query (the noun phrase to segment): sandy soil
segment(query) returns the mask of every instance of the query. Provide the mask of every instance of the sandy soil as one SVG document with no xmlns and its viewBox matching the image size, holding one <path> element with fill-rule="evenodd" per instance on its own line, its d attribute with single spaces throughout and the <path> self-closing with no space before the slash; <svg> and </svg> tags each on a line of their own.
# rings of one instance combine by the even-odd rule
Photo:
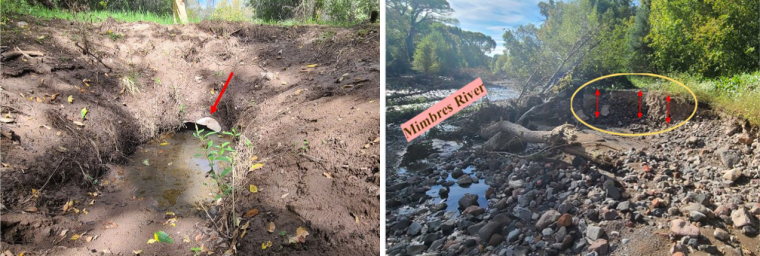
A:
<svg viewBox="0 0 760 256">
<path fill-rule="evenodd" d="M 131 254 L 133 250 L 143 250 L 143 255 L 192 255 L 190 247 L 202 246 L 220 254 L 235 246 L 239 254 L 367 255 L 379 253 L 379 27 L 373 23 L 345 29 L 317 26 L 278 27 L 233 23 L 204 23 L 187 26 L 165 26 L 149 23 L 120 23 L 110 20 L 91 25 L 59 20 L 44 21 L 27 17 L 11 17 L 2 27 L 3 56 L 17 47 L 25 52 L 39 51 L 45 55 L 2 59 L 1 116 L 10 120 L 2 123 L 2 171 L 2 249 L 36 255 Z M 242 133 L 234 142 L 237 153 L 235 201 L 231 197 L 207 206 L 215 219 L 210 222 L 205 213 L 179 218 L 176 228 L 164 226 L 165 212 L 154 210 L 151 203 L 107 181 L 115 172 L 129 170 L 130 157 L 141 145 L 178 130 L 184 123 L 208 116 L 219 120 L 224 130 L 236 129 Z M 162 228 L 175 237 L 175 245 L 145 244 L 154 230 Z M 244 237 L 234 230 L 235 217 L 255 208 L 261 212 L 256 217 L 242 219 L 241 223 L 251 222 Z M 304 243 L 288 244 L 281 231 L 294 236 L 297 227 L 307 228 L 309 235 Z M 235 73 L 214 115 L 208 113 L 230 72 Z M 61 211 L 70 199 L 78 210 L 87 208 L 88 214 Z M 264 163 L 263 169 L 248 171 L 254 163 Z M 269 222 L 276 223 L 276 232 L 266 232 Z M 247 191 L 250 184 L 258 186 L 258 194 Z M 86 232 L 82 239 L 72 240 L 72 235 Z M 274 245 L 264 250 L 261 245 L 269 240 Z M 27 28 L 18 27 L 18 21 L 28 22 Z M 81 119 L 81 109 L 87 107 L 86 117 Z M 87 193 L 99 192 L 97 198 Z"/>
</svg>

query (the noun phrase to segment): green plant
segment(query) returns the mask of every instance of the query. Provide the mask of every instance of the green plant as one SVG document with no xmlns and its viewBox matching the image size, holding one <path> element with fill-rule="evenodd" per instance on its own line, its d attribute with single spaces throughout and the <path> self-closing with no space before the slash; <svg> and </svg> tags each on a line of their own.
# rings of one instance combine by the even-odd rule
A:
<svg viewBox="0 0 760 256">
<path fill-rule="evenodd" d="M 309 149 L 309 144 L 308 140 L 304 140 L 302 145 L 299 150 L 300 150 L 300 153 L 305 154 L 307 154 Z"/>
<path fill-rule="evenodd" d="M 225 178 L 230 174 L 234 166 L 234 160 L 235 150 L 229 146 L 230 142 L 225 142 L 220 145 L 215 145 L 213 140 L 209 139 L 210 136 L 218 133 L 214 131 L 205 132 L 205 128 L 199 130 L 197 125 L 195 125 L 195 132 L 193 136 L 199 139 L 201 143 L 201 148 L 204 152 L 204 155 L 198 154 L 195 156 L 203 156 L 208 160 L 210 169 L 209 175 L 217 185 L 218 189 L 218 193 L 215 197 L 215 199 L 221 198 L 231 193 L 233 189 L 232 184 L 228 183 Z M 223 168 L 214 164 L 218 162 L 228 165 L 220 171 L 216 168 Z"/>
<path fill-rule="evenodd" d="M 121 34 L 115 33 L 109 30 L 107 34 L 107 35 L 111 40 L 116 41 L 116 40 L 124 38 L 125 37 Z"/>
<path fill-rule="evenodd" d="M 329 40 L 333 38 L 336 34 L 336 32 L 331 30 L 326 32 L 325 32 L 321 34 L 319 41 L 319 44 L 324 44 Z"/>
<path fill-rule="evenodd" d="M 227 132 L 222 132 L 223 135 L 227 135 L 231 136 L 232 139 L 238 138 L 241 134 L 240 132 L 236 131 L 236 129 L 234 128 L 232 128 L 231 131 Z"/>
<path fill-rule="evenodd" d="M 99 180 L 89 175 L 86 175 L 86 179 L 94 186 L 96 186 L 98 184 Z"/>
</svg>

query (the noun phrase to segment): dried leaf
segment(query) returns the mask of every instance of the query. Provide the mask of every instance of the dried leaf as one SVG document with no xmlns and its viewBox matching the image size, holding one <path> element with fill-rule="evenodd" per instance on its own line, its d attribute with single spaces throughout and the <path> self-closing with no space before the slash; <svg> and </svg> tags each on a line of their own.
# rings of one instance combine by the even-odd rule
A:
<svg viewBox="0 0 760 256">
<path fill-rule="evenodd" d="M 270 233 L 273 233 L 275 231 L 276 227 L 274 222 L 269 222 L 267 231 Z"/>
<path fill-rule="evenodd" d="M 67 100 L 69 103 L 73 103 L 73 95 L 69 95 L 67 99 Z"/>
<path fill-rule="evenodd" d="M 255 209 L 250 210 L 244 214 L 243 218 L 250 218 L 254 217 L 259 214 L 259 210 L 257 208 L 253 208 Z"/>
<path fill-rule="evenodd" d="M 36 207 L 32 206 L 30 207 L 28 207 L 24 209 L 25 212 L 29 212 L 31 213 L 36 212 L 39 210 Z"/>
<path fill-rule="evenodd" d="M 380 137 L 377 137 L 373 142 L 373 143 L 377 143 L 380 142 Z"/>
<path fill-rule="evenodd" d="M 78 121 L 74 121 L 73 123 L 78 126 L 82 126 L 81 127 L 85 126 L 84 123 Z"/>
<path fill-rule="evenodd" d="M 250 224 L 250 221 L 247 221 L 241 228 L 243 231 L 240 236 L 241 239 L 244 238 L 244 237 L 247 232 L 247 230 Z"/>
<path fill-rule="evenodd" d="M 86 236 L 85 239 L 86 242 L 89 242 L 93 240 L 93 237 L 91 236 Z"/>
<path fill-rule="evenodd" d="M 332 174 L 328 172 L 324 171 L 326 172 L 323 172 L 323 175 L 328 178 L 331 179 L 333 178 Z"/>
<path fill-rule="evenodd" d="M 142 250 L 133 250 L 132 253 L 136 255 L 138 255 L 142 253 L 144 251 Z"/>
<path fill-rule="evenodd" d="M 254 170 L 259 169 L 263 167 L 263 163 L 259 163 L 252 165 L 250 169 L 250 170 Z"/>
<path fill-rule="evenodd" d="M 262 250 L 264 250 L 272 246 L 272 242 L 270 241 L 265 241 L 267 242 L 263 242 L 261 246 Z"/>
<path fill-rule="evenodd" d="M 88 79 L 84 79 L 82 80 L 84 84 L 88 87 L 90 86 L 88 82 L 90 82 L 90 80 Z"/>
<path fill-rule="evenodd" d="M 258 187 L 255 185 L 251 184 L 249 187 L 249 191 L 252 193 L 257 193 L 258 191 Z"/>
<path fill-rule="evenodd" d="M 170 225 L 174 227 L 176 227 L 176 223 L 177 219 L 176 217 L 172 218 L 171 218 L 167 220 L 162 224 L 165 225 Z"/>
<path fill-rule="evenodd" d="M 282 195 L 281 198 L 283 199 L 289 195 L 289 193 L 286 193 Z"/>
<path fill-rule="evenodd" d="M 296 236 L 300 237 L 304 237 L 304 238 L 309 235 L 309 232 L 303 226 L 299 226 L 296 231 Z"/>
<path fill-rule="evenodd" d="M 60 93 L 56 93 L 56 94 L 51 95 L 51 101 L 55 100 L 59 94 Z"/>
<path fill-rule="evenodd" d="M 188 235 L 184 235 L 183 240 L 182 239 L 183 243 L 190 243 L 191 241 Z"/>
<path fill-rule="evenodd" d="M 65 237 L 68 231 L 68 229 L 63 229 L 65 230 L 62 230 L 59 236 L 64 237 Z"/>
<path fill-rule="evenodd" d="M 73 208 L 73 200 L 69 200 L 65 205 L 64 203 L 63 209 L 63 213 L 65 213 L 72 208 Z"/>
<path fill-rule="evenodd" d="M 106 221 L 103 226 L 103 229 L 111 229 L 119 227 L 117 226 L 119 225 L 114 222 L 110 221 Z"/>
<path fill-rule="evenodd" d="M 296 231 L 296 235 L 292 237 L 289 238 L 289 243 L 304 243 L 306 240 L 306 236 L 310 235 L 309 234 L 309 233 L 303 226 L 299 226 Z"/>
<path fill-rule="evenodd" d="M 13 118 L 0 118 L 0 122 L 5 123 L 11 123 L 15 122 L 15 119 Z"/>
<path fill-rule="evenodd" d="M 297 89 L 294 93 L 294 95 L 298 95 L 304 90 L 300 89 Z"/>
</svg>

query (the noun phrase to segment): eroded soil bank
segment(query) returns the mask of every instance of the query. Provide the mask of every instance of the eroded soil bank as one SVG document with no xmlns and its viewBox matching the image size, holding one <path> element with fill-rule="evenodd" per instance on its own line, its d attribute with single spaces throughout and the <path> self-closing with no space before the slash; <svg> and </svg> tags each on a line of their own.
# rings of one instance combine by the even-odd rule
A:
<svg viewBox="0 0 760 256">
<path fill-rule="evenodd" d="M 91 253 L 131 255 L 133 250 L 143 250 L 143 254 L 189 255 L 193 246 L 221 254 L 234 246 L 239 254 L 303 254 L 308 255 L 373 254 L 379 253 L 379 27 L 374 23 L 345 29 L 319 26 L 272 27 L 237 23 L 204 23 L 186 26 L 165 26 L 149 23 L 119 23 L 112 20 L 91 24 L 59 20 L 40 20 L 28 17 L 12 17 L 3 25 L 2 93 L 2 165 L 2 248 L 16 254 L 81 255 Z M 206 204 L 188 209 L 171 209 L 171 202 L 180 203 L 205 192 L 196 190 L 199 181 L 183 185 L 176 179 L 163 179 L 178 188 L 145 188 L 143 182 L 154 182 L 159 169 L 141 168 L 143 158 L 154 158 L 150 165 L 169 164 L 155 159 L 171 152 L 165 143 L 185 123 L 208 116 L 217 119 L 225 132 L 235 128 L 241 135 L 231 140 L 236 151 L 234 203 L 231 195 L 220 201 L 201 199 Z M 175 244 L 146 243 L 158 229 L 173 236 Z M 230 72 L 235 72 L 215 114 L 208 114 Z M 290 244 L 287 236 L 294 236 L 299 226 L 310 232 L 304 243 Z M 179 217 L 172 226 L 165 211 L 172 211 Z M 239 226 L 248 223 L 247 232 L 235 227 L 234 215 L 240 218 Z M 70 200 L 79 212 L 62 210 Z M 242 217 L 253 208 L 260 212 L 254 217 Z M 10 50 L 29 54 L 10 57 Z M 257 185 L 259 192 L 251 193 L 248 185 Z M 262 169 L 250 170 L 252 165 L 262 163 Z M 275 231 L 268 233 L 269 223 L 275 223 Z M 272 242 L 272 247 L 261 249 L 265 242 Z M 71 240 L 74 234 L 83 235 L 81 239 Z M 83 119 L 82 108 L 88 109 Z"/>
<path fill-rule="evenodd" d="M 548 130 L 566 123 L 573 125 L 582 132 L 594 134 L 602 138 L 590 144 L 596 145 L 596 156 L 603 156 L 613 164 L 604 166 L 541 144 L 526 144 L 511 152 L 490 153 L 482 149 L 485 140 L 476 131 L 500 119 L 513 121 L 531 105 L 515 112 L 512 104 L 501 102 L 481 106 L 480 110 L 444 121 L 445 128 L 430 132 L 410 143 L 389 139 L 388 148 L 389 165 L 387 187 L 387 245 L 389 255 L 415 255 L 425 253 L 451 255 L 682 255 L 755 255 L 759 253 L 758 240 L 760 205 L 757 195 L 760 191 L 760 144 L 757 140 L 758 128 L 730 116 L 712 111 L 708 105 L 701 106 L 693 119 L 678 129 L 660 135 L 641 137 L 623 137 L 600 133 L 587 128 L 572 117 L 568 98 L 545 105 L 523 124 L 532 130 Z M 665 95 L 653 92 L 644 101 L 644 115 L 640 120 L 629 110 L 607 113 L 598 120 L 588 114 L 594 111 L 594 96 L 576 99 L 576 111 L 585 111 L 584 120 L 604 129 L 619 132 L 649 132 L 667 128 L 665 121 Z M 637 101 L 636 92 L 620 91 L 602 95 L 604 105 L 611 109 Z M 679 99 L 672 104 L 674 123 L 682 121 L 693 110 L 693 103 Z M 389 138 L 403 138 L 397 125 L 388 124 Z"/>
</svg>

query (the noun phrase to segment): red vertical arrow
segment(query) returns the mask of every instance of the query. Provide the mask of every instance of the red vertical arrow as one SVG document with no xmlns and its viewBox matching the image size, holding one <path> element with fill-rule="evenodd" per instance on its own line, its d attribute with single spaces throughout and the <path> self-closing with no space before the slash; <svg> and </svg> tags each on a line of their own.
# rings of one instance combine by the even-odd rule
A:
<svg viewBox="0 0 760 256">
<path fill-rule="evenodd" d="M 212 107 L 211 105 L 211 108 L 210 113 L 212 114 L 217 111 L 217 106 L 227 87 L 234 73 L 232 71 L 229 76 L 216 101 Z"/>
<path fill-rule="evenodd" d="M 670 116 L 670 110 L 669 112 L 670 103 L 671 99 L 669 95 L 668 95 L 666 99 L 667 103 L 667 115 L 666 122 L 669 123 L 670 123 L 671 119 Z"/>
<path fill-rule="evenodd" d="M 641 119 L 642 115 L 641 108 L 641 99 L 642 95 L 643 95 L 641 90 L 638 92 L 639 104 L 638 118 Z"/>
<path fill-rule="evenodd" d="M 600 94 L 598 88 L 595 93 L 596 97 L 596 110 L 595 115 L 597 119 L 599 116 L 599 108 L 598 104 L 599 102 L 599 98 Z"/>
</svg>

